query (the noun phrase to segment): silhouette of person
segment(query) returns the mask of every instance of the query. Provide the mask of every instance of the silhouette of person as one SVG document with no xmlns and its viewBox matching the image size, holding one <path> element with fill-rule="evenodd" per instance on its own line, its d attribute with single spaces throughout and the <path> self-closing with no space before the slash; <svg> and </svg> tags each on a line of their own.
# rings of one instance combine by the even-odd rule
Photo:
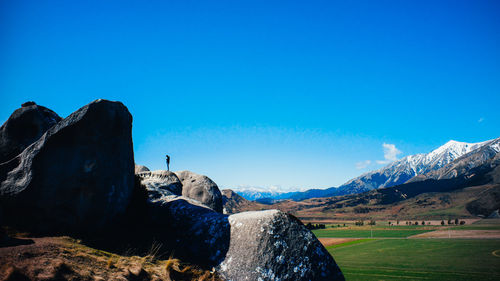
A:
<svg viewBox="0 0 500 281">
<path fill-rule="evenodd" d="M 166 155 L 166 159 L 167 169 L 169 171 L 170 157 L 169 155 Z"/>
</svg>

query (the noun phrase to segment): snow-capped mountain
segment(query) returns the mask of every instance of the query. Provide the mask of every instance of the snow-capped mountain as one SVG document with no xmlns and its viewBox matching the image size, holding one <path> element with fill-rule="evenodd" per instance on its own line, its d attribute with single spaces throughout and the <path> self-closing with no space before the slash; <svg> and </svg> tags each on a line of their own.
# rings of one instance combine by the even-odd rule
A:
<svg viewBox="0 0 500 281">
<path fill-rule="evenodd" d="M 244 187 L 240 187 L 234 188 L 234 192 L 235 192 L 239 195 L 248 200 L 252 200 L 253 201 L 265 198 L 273 198 L 279 195 L 285 193 L 278 188 L 273 186 L 269 188 L 259 187 L 252 187 L 246 186 Z"/>
<path fill-rule="evenodd" d="M 398 185 L 403 183 L 419 181 L 432 178 L 437 179 L 445 177 L 449 178 L 480 165 L 496 155 L 500 152 L 500 138 L 477 143 L 468 143 L 451 140 L 438 148 L 426 154 L 418 154 L 407 156 L 401 159 L 391 163 L 380 169 L 366 173 L 349 181 L 337 188 L 333 187 L 326 189 L 313 189 L 302 192 L 284 192 L 276 188 L 272 189 L 260 188 L 241 188 L 236 190 L 237 193 L 248 200 L 272 199 L 276 200 L 289 199 L 300 201 L 306 199 L 320 197 L 327 197 L 341 195 L 360 193 L 370 190 Z"/>
<path fill-rule="evenodd" d="M 494 145 L 498 139 L 477 143 L 468 143 L 451 140 L 442 146 L 426 154 L 419 154 L 407 156 L 388 165 L 378 170 L 369 172 L 347 182 L 339 187 L 339 191 L 345 194 L 356 193 L 379 188 L 388 187 L 404 183 L 416 176 L 425 174 L 439 169 L 452 162 L 462 156 L 470 152 L 491 144 Z"/>
<path fill-rule="evenodd" d="M 408 182 L 415 182 L 430 179 L 438 180 L 445 179 L 450 179 L 459 176 L 464 176 L 468 177 L 477 172 L 477 168 L 485 165 L 490 167 L 497 166 L 497 162 L 500 162 L 500 138 L 488 142 L 478 148 L 463 155 L 439 169 L 431 171 L 427 173 L 419 175 L 409 180 Z"/>
</svg>

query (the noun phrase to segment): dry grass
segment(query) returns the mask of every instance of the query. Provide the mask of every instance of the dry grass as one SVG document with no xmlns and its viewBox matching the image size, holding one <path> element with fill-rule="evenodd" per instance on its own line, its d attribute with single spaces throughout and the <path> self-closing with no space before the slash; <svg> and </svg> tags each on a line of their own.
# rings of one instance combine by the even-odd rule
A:
<svg viewBox="0 0 500 281">
<path fill-rule="evenodd" d="M 212 281 L 219 280 L 214 272 L 209 271 L 205 271 L 192 265 L 184 264 L 178 259 L 173 258 L 169 258 L 169 259 L 165 261 L 165 268 L 167 276 L 171 280 L 185 280 Z M 186 277 L 188 279 L 182 279 Z"/>
<path fill-rule="evenodd" d="M 80 241 L 67 237 L 45 237 L 43 238 L 31 238 L 34 242 L 33 244 L 10 247 L 0 247 L 0 280 L 122 280 L 221 280 L 215 272 L 205 270 L 195 265 L 188 264 L 174 258 L 161 259 L 159 252 L 162 244 L 154 243 L 146 256 L 135 256 L 119 255 L 83 245 Z"/>
</svg>

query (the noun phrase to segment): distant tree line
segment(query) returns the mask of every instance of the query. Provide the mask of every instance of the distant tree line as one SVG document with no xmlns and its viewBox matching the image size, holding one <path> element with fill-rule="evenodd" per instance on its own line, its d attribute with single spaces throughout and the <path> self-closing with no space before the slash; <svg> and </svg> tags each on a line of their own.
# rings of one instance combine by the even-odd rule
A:
<svg viewBox="0 0 500 281">
<path fill-rule="evenodd" d="M 462 220 L 463 221 L 459 221 L 458 219 L 453 220 L 448 218 L 447 223 L 443 220 L 441 221 L 441 225 L 446 225 L 444 224 L 453 225 L 462 225 L 466 224 L 466 222 Z M 406 221 L 405 224 L 408 225 L 431 225 L 431 222 L 421 221 L 422 222 L 417 221 L 411 222 L 413 221 Z M 389 225 L 394 225 L 394 223 L 391 223 L 389 220 Z M 401 221 L 397 220 L 397 221 L 398 226 L 400 222 Z"/>
<path fill-rule="evenodd" d="M 365 224 L 364 220 L 359 220 L 355 222 L 355 225 L 358 226 L 363 226 Z M 366 224 L 371 225 L 376 225 L 376 221 L 375 220 L 371 220 Z"/>
<path fill-rule="evenodd" d="M 441 221 L 441 225 L 445 225 L 446 223 L 449 225 L 462 225 L 466 224 L 466 222 L 462 220 L 461 222 L 458 218 L 453 219 L 455 220 L 449 219 L 445 223 L 445 219 Z M 409 226 L 416 225 L 420 225 L 424 226 L 427 225 L 431 225 L 431 223 L 432 222 L 423 220 L 424 221 L 406 221 L 405 224 Z M 354 222 L 356 226 L 361 226 L 365 225 L 365 220 L 359 219 L 359 220 Z M 387 223 L 391 226 L 396 224 L 398 225 L 400 224 L 400 220 L 398 219 L 397 218 L 396 223 L 390 221 Z M 376 225 L 376 221 L 372 220 L 366 222 L 367 225 Z"/>
<path fill-rule="evenodd" d="M 325 229 L 326 227 L 326 225 L 324 224 L 316 224 L 308 223 L 307 225 L 306 223 L 306 228 L 310 230 L 319 229 Z"/>
<path fill-rule="evenodd" d="M 447 222 L 448 225 L 453 225 L 451 224 L 459 225 L 463 225 L 467 222 L 463 221 L 459 221 L 457 218 L 454 220 L 454 224 L 451 219 L 448 219 Z M 441 225 L 445 225 L 445 223 L 443 219 L 441 222 Z"/>
</svg>

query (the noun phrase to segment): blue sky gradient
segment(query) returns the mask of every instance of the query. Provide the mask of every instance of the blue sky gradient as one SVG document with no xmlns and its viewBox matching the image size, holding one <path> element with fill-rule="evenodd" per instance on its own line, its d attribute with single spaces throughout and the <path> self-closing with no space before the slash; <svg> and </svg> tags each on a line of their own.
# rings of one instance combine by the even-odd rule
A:
<svg viewBox="0 0 500 281">
<path fill-rule="evenodd" d="M 52 109 L 64 117 L 98 97 L 122 101 L 134 115 L 133 133 L 136 162 L 154 169 L 164 168 L 164 154 L 171 154 L 173 171 L 187 169 L 207 175 L 224 188 L 243 186 L 279 186 L 286 190 L 337 186 L 366 171 L 381 167 L 375 160 L 384 160 L 383 143 L 395 145 L 401 152 L 397 157 L 429 151 L 451 140 L 474 142 L 500 137 L 500 1 L 126 1 L 21 1 L 0 1 L 0 120 L 4 121 L 24 101 L 33 100 Z M 372 162 L 362 169 L 360 163 L 367 160 Z"/>
</svg>

